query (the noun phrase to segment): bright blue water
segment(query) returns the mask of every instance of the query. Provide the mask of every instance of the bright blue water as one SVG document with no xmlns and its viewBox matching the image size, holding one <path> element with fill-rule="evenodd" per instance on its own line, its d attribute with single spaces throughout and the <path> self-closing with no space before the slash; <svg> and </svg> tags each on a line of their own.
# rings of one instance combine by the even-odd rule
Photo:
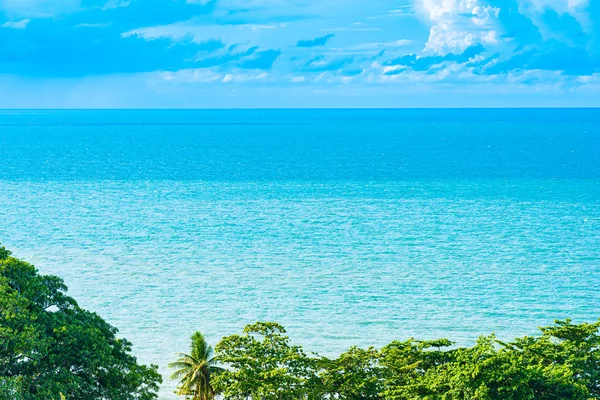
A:
<svg viewBox="0 0 600 400">
<path fill-rule="evenodd" d="M 1 111 L 0 120 L 0 241 L 44 272 L 62 276 L 81 305 L 99 312 L 133 342 L 140 360 L 165 365 L 188 346 L 188 336 L 199 328 L 214 342 L 256 320 L 274 320 L 285 324 L 294 340 L 313 350 L 332 355 L 353 344 L 381 346 L 393 339 L 447 337 L 470 344 L 478 335 L 494 331 L 504 338 L 536 332 L 533 328 L 567 316 L 579 321 L 600 318 L 600 110 L 330 110 L 230 111 Z M 167 378 L 163 396 L 170 399 L 173 385 Z"/>
</svg>

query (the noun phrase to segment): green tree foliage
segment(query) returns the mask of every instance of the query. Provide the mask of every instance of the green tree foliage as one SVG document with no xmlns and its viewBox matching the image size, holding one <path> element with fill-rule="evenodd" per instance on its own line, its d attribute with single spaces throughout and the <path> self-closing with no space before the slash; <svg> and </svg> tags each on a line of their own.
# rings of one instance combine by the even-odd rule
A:
<svg viewBox="0 0 600 400">
<path fill-rule="evenodd" d="M 239 400 L 247 398 L 269 400 L 295 400 L 305 398 L 312 392 L 313 373 L 315 361 L 305 355 L 300 347 L 291 345 L 284 328 L 276 323 L 260 322 L 255 324 L 246 326 L 242 335 L 234 335 L 223 338 L 216 346 L 217 360 L 228 367 L 224 372 L 213 378 L 213 384 L 216 390 L 226 398 Z"/>
<path fill-rule="evenodd" d="M 190 354 L 180 353 L 180 358 L 175 362 L 168 364 L 170 368 L 177 369 L 171 376 L 171 379 L 176 379 L 180 380 L 177 392 L 178 395 L 183 395 L 189 397 L 193 400 L 209 400 L 215 398 L 215 392 L 211 384 L 211 378 L 224 371 L 224 370 L 216 365 L 216 361 L 213 357 L 213 351 L 212 347 L 208 345 L 203 335 L 199 332 L 195 332 L 191 338 L 191 349 Z"/>
<path fill-rule="evenodd" d="M 382 367 L 378 364 L 379 352 L 373 348 L 364 350 L 357 347 L 352 347 L 346 352 L 342 354 L 336 359 L 332 359 L 322 358 L 318 364 L 317 379 L 318 383 L 316 391 L 318 398 L 332 398 L 344 400 L 362 400 L 379 399 L 383 388 L 381 383 L 383 371 Z"/>
<path fill-rule="evenodd" d="M 161 379 L 156 366 L 141 366 L 131 354 L 131 345 L 127 340 L 116 338 L 117 329 L 108 324 L 97 314 L 81 309 L 74 299 L 66 295 L 67 288 L 59 277 L 40 275 L 32 265 L 13 257 L 4 247 L 0 247 L 0 398 L 20 400 L 59 399 L 62 394 L 70 400 L 146 400 L 155 399 Z"/>
<path fill-rule="evenodd" d="M 390 373 L 386 378 L 385 390 L 382 394 L 385 399 L 457 399 L 586 399 L 586 390 L 577 380 L 569 365 L 552 363 L 545 363 L 539 357 L 531 357 L 519 351 L 514 351 L 498 344 L 494 336 L 480 338 L 474 347 L 443 350 L 431 347 L 431 342 L 416 343 L 411 342 L 394 343 L 384 348 L 382 362 Z M 410 360 L 411 365 L 405 361 Z"/>
<path fill-rule="evenodd" d="M 13 378 L 0 377 L 0 399 L 23 400 L 22 392 L 21 387 L 17 379 Z"/>
<path fill-rule="evenodd" d="M 306 355 L 300 347 L 291 345 L 282 326 L 272 323 L 259 323 L 245 327 L 244 334 L 225 337 L 217 346 L 217 359 L 227 366 L 226 371 L 212 380 L 226 399 L 267 399 L 418 400 L 581 400 L 600 399 L 600 322 L 594 323 L 573 324 L 567 320 L 541 329 L 541 335 L 516 339 L 507 343 L 497 340 L 493 335 L 481 337 L 473 347 L 456 347 L 448 340 L 420 341 L 412 339 L 405 341 L 394 341 L 380 350 L 353 348 L 334 359 Z"/>
</svg>

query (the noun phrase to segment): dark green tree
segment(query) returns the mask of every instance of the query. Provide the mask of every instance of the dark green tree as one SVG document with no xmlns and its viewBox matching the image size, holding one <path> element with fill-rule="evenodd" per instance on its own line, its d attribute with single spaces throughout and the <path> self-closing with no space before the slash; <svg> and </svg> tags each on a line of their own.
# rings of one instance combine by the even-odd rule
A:
<svg viewBox="0 0 600 400">
<path fill-rule="evenodd" d="M 223 338 L 215 347 L 217 360 L 228 367 L 223 373 L 217 375 L 212 381 L 214 388 L 226 399 L 232 399 L 239 400 L 248 398 L 266 400 L 296 400 L 308 397 L 315 389 L 311 386 L 315 379 L 314 375 L 315 361 L 306 355 L 299 346 L 290 345 L 289 337 L 285 334 L 285 330 L 280 324 L 265 322 L 261 322 L 246 326 L 242 335 L 234 335 Z"/>
<path fill-rule="evenodd" d="M 226 337 L 217 346 L 217 357 L 229 368 L 212 381 L 226 399 L 247 399 L 260 400 L 275 399 L 406 400 L 564 400 L 581 400 L 600 399 L 600 323 L 576 325 L 567 320 L 557 322 L 553 326 L 541 328 L 541 335 L 516 339 L 507 343 L 499 341 L 493 335 L 481 337 L 473 347 L 456 347 L 447 339 L 428 341 L 409 340 L 392 342 L 381 350 L 352 348 L 335 359 L 320 357 L 307 357 L 300 347 L 290 345 L 284 329 L 279 325 L 272 323 L 259 323 L 247 326 L 243 334 Z"/>
<path fill-rule="evenodd" d="M 322 358 L 319 363 L 318 382 L 318 398 L 333 398 L 343 400 L 373 400 L 382 399 L 382 377 L 383 371 L 379 363 L 379 352 L 373 348 L 369 348 L 365 350 L 357 347 L 352 347 L 347 352 L 343 353 L 336 359 L 332 359 Z"/>
<path fill-rule="evenodd" d="M 59 277 L 40 275 L 32 265 L 13 257 L 4 247 L 0 247 L 0 397 L 20 400 L 59 399 L 62 393 L 68 400 L 155 400 L 161 379 L 156 366 L 146 366 L 138 364 L 136 358 L 131 355 L 131 342 L 116 337 L 117 329 L 108 324 L 98 315 L 80 308 L 74 299 L 66 295 L 67 288 Z M 3 397 L 8 392 L 10 397 Z"/>
<path fill-rule="evenodd" d="M 447 363 L 454 358 L 451 351 L 446 349 L 453 344 L 449 340 L 443 339 L 428 341 L 421 341 L 411 339 L 402 342 L 395 341 L 384 347 L 380 352 L 379 362 L 382 369 L 383 383 L 382 395 L 384 399 L 404 399 L 427 398 L 429 391 L 423 383 L 424 375 L 429 371 Z"/>
<path fill-rule="evenodd" d="M 592 398 L 581 374 L 575 371 L 571 362 L 550 357 L 543 353 L 551 348 L 544 337 L 519 339 L 508 344 L 497 341 L 494 336 L 480 338 L 474 347 L 441 350 L 437 345 L 451 345 L 448 341 L 425 342 L 394 342 L 383 349 L 381 362 L 386 372 L 384 398 L 392 400 L 421 399 L 457 400 L 462 399 L 498 400 L 557 400 L 562 399 L 583 400 Z"/>
<path fill-rule="evenodd" d="M 503 351 L 514 354 L 529 364 L 534 364 L 545 370 L 551 370 L 557 366 L 562 366 L 569 369 L 564 373 L 578 385 L 585 388 L 588 398 L 600 399 L 600 322 L 592 323 L 573 324 L 570 319 L 562 321 L 556 321 L 554 326 L 540 328 L 542 335 L 537 337 L 526 337 L 517 339 L 509 343 L 502 343 Z"/>
<path fill-rule="evenodd" d="M 175 362 L 168 364 L 170 368 L 177 369 L 171 376 L 171 379 L 176 379 L 180 380 L 176 394 L 185 396 L 195 400 L 210 400 L 214 398 L 216 394 L 211 384 L 211 378 L 224 371 L 224 370 L 216 365 L 217 363 L 213 356 L 213 351 L 212 347 L 208 345 L 203 335 L 199 332 L 195 332 L 191 338 L 191 349 L 190 354 L 180 353 L 180 358 Z"/>
</svg>

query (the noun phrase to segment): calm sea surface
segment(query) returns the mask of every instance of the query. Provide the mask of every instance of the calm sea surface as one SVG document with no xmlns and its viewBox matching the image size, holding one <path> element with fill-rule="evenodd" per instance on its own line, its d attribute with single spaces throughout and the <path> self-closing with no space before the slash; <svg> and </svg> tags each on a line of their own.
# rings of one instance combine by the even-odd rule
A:
<svg viewBox="0 0 600 400">
<path fill-rule="evenodd" d="M 100 313 L 134 343 L 134 351 L 144 363 L 158 363 L 165 374 L 164 399 L 172 398 L 173 383 L 166 378 L 166 364 L 187 347 L 189 334 L 199 329 L 213 342 L 260 319 L 284 323 L 293 339 L 310 350 L 332 355 L 354 344 L 381 346 L 394 339 L 447 337 L 470 345 L 480 334 L 495 332 L 504 339 L 535 332 L 535 327 L 562 318 L 592 321 L 600 317 L 600 110 L 568 110 L 427 110 L 133 111 L 0 111 L 0 242 L 46 273 L 62 276 L 81 305 Z"/>
</svg>

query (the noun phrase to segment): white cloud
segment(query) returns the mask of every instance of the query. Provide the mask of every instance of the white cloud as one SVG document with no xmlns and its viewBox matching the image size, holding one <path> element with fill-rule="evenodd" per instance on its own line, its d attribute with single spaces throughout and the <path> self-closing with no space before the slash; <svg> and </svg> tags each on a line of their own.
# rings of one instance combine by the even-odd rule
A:
<svg viewBox="0 0 600 400">
<path fill-rule="evenodd" d="M 23 19 L 19 21 L 11 21 L 7 22 L 0 26 L 6 28 L 21 29 L 25 29 L 29 23 L 31 19 Z"/>
<path fill-rule="evenodd" d="M 552 9 L 560 13 L 567 13 L 575 15 L 584 11 L 588 7 L 590 0 L 520 0 L 519 3 L 526 7 L 532 7 L 539 10 Z"/>
<path fill-rule="evenodd" d="M 410 5 L 402 5 L 404 6 L 399 6 L 393 9 L 388 11 L 387 14 L 388 16 L 401 17 L 414 15 L 414 11 L 412 6 Z"/>
<path fill-rule="evenodd" d="M 419 8 L 432 25 L 428 40 L 425 46 L 426 51 L 436 53 L 461 52 L 475 43 L 480 43 L 484 45 L 498 43 L 501 33 L 501 27 L 498 17 L 501 8 L 492 5 L 488 1 L 478 0 L 421 0 Z"/>
<path fill-rule="evenodd" d="M 270 24 L 262 24 L 264 25 L 258 24 L 245 24 L 237 26 L 238 29 L 249 29 L 255 31 L 266 29 L 270 29 L 285 28 L 285 24 L 274 25 Z"/>
<path fill-rule="evenodd" d="M 229 73 L 224 76 L 222 80 L 223 83 L 234 82 L 246 82 L 257 81 L 265 79 L 269 76 L 266 72 L 256 73 L 249 73 L 242 71 L 236 70 Z"/>
<path fill-rule="evenodd" d="M 238 69 L 234 69 L 227 73 L 219 72 L 217 68 L 192 68 L 188 69 L 151 74 L 151 79 L 176 84 L 211 84 L 220 82 L 224 83 L 261 81 L 268 78 L 268 74 L 265 72 L 256 73 Z"/>
<path fill-rule="evenodd" d="M 513 31 L 513 27 L 503 25 L 503 23 L 510 25 L 510 21 L 505 18 L 501 21 L 499 17 L 501 10 L 500 2 L 491 0 L 415 0 L 415 8 L 431 26 L 428 40 L 425 46 L 425 51 L 431 53 L 461 52 L 473 44 L 479 43 L 487 47 L 507 43 L 502 37 L 504 33 Z M 514 0 L 513 13 L 516 9 L 538 27 L 545 40 L 552 39 L 559 39 L 570 40 L 560 36 L 565 34 L 554 30 L 544 22 L 544 15 L 548 10 L 552 10 L 559 14 L 568 14 L 577 20 L 586 32 L 592 32 L 593 25 L 587 10 L 591 0 Z"/>
<path fill-rule="evenodd" d="M 413 41 L 408 39 L 395 40 L 395 41 L 375 43 L 364 43 L 353 46 L 351 49 L 361 50 L 362 49 L 388 49 L 393 48 L 404 47 L 413 44 Z"/>
<path fill-rule="evenodd" d="M 83 23 L 75 25 L 75 28 L 102 28 L 107 27 L 111 25 L 111 23 Z"/>
<path fill-rule="evenodd" d="M 593 28 L 593 24 L 591 19 L 587 12 L 587 8 L 589 5 L 589 0 L 519 0 L 519 11 L 528 17 L 540 30 L 543 36 L 547 39 L 563 39 L 560 33 L 555 32 L 545 23 L 543 18 L 544 14 L 547 10 L 552 10 L 559 14 L 567 14 L 571 16 L 580 24 L 584 31 L 588 32 L 592 32 Z"/>
<path fill-rule="evenodd" d="M 390 66 L 386 66 L 382 68 L 382 72 L 385 74 L 389 74 L 388 73 L 397 71 L 405 69 L 406 67 L 399 65 L 392 65 Z"/>
<path fill-rule="evenodd" d="M 191 83 L 210 83 L 218 81 L 224 78 L 222 74 L 214 72 L 208 69 L 186 69 L 172 72 L 165 72 L 161 73 L 162 80 L 169 82 L 173 82 L 180 83 L 178 82 Z"/>
</svg>

